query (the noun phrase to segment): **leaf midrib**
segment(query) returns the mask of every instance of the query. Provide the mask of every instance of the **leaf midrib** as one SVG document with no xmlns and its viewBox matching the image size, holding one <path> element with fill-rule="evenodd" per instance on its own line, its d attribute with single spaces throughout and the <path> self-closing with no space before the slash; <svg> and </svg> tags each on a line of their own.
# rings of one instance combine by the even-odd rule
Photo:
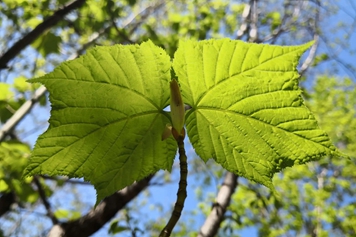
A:
<svg viewBox="0 0 356 237">
<path fill-rule="evenodd" d="M 294 135 L 298 137 L 298 138 L 305 139 L 315 144 L 323 147 L 327 149 L 327 150 L 330 149 L 329 147 L 314 141 L 310 140 L 310 139 L 284 129 L 273 125 L 264 121 L 262 121 L 256 118 L 251 117 L 248 115 L 247 115 L 233 111 L 223 109 L 219 108 L 204 106 L 200 106 L 202 107 L 195 108 L 194 111 L 190 111 L 192 112 L 186 115 L 188 116 L 194 112 L 198 113 L 200 109 L 201 110 L 210 110 L 224 113 L 228 113 L 236 115 L 236 114 L 244 117 L 247 119 L 251 119 L 264 124 L 275 128 Z M 308 130 L 317 130 L 315 129 L 305 129 Z M 201 114 L 205 117 L 202 113 Z"/>
<path fill-rule="evenodd" d="M 58 77 L 54 78 L 49 78 L 45 79 L 45 81 L 40 80 L 38 81 L 45 84 L 50 80 L 59 80 L 64 82 L 62 83 L 66 83 L 68 80 L 77 82 L 82 83 L 94 83 L 103 84 L 109 86 L 113 86 L 118 87 L 118 88 L 127 90 L 143 98 L 152 105 L 158 110 L 162 110 L 161 106 L 158 105 L 148 97 L 147 97 L 143 94 L 137 91 L 132 89 L 125 86 L 115 84 L 111 84 L 106 82 L 92 81 L 83 80 L 78 78 L 78 79 L 62 77 Z M 51 93 L 52 88 L 50 88 L 47 90 Z"/>
<path fill-rule="evenodd" d="M 121 119 L 115 120 L 110 123 L 100 126 L 98 124 L 98 128 L 95 129 L 86 134 L 82 137 L 78 139 L 69 145 L 65 147 L 62 148 L 56 152 L 50 155 L 53 157 L 65 149 L 71 146 L 90 135 L 96 132 L 101 129 L 106 129 L 107 126 L 120 122 L 128 118 L 123 118 Z M 150 113 L 156 115 L 152 121 L 149 127 L 151 127 L 153 123 L 154 123 L 158 116 L 157 115 L 161 114 L 167 116 L 165 113 L 161 112 L 162 113 L 157 113 L 157 111 L 152 111 L 156 113 Z M 133 118 L 141 116 L 151 114 L 146 112 L 147 113 L 142 113 L 134 115 L 136 116 L 132 116 L 129 118 Z M 47 136 L 46 138 L 57 138 L 61 136 L 55 136 L 51 137 Z M 44 162 L 51 160 L 49 159 L 48 159 L 41 163 L 41 164 L 46 163 Z M 75 123 L 71 123 L 69 124 L 64 124 L 66 125 L 77 124 Z M 59 164 L 58 165 L 52 170 L 56 170 Z M 86 162 L 85 160 L 81 166 Z M 91 123 L 94 125 L 97 125 L 93 123 Z M 61 126 L 61 125 L 57 127 L 55 128 L 57 128 Z M 78 124 L 82 124 L 84 123 L 80 123 Z M 70 163 L 69 161 L 68 165 Z"/>
<path fill-rule="evenodd" d="M 244 74 L 245 73 L 255 69 L 263 65 L 271 60 L 277 59 L 280 57 L 282 57 L 291 54 L 295 54 L 295 51 L 301 51 L 301 49 L 300 48 L 296 48 L 295 50 L 290 51 L 287 53 L 282 54 L 267 60 L 263 62 L 258 64 L 255 66 L 248 69 L 244 71 L 241 71 L 235 74 L 233 74 L 228 77 L 224 78 L 217 83 L 212 86 L 205 91 L 197 100 L 196 105 L 198 105 L 201 100 L 212 90 L 219 85 L 227 80 L 234 78 L 232 77 L 237 77 Z M 295 71 L 294 72 L 297 70 L 278 71 L 280 70 L 272 70 L 270 72 L 291 72 Z M 245 62 L 246 56 L 245 56 L 242 62 L 242 64 Z M 231 67 L 231 60 L 228 62 L 230 62 L 229 71 Z M 220 49 L 219 51 L 219 53 L 218 58 L 220 54 Z M 188 85 L 189 83 L 189 79 L 187 79 L 188 81 Z M 216 67 L 215 72 L 217 69 Z M 194 106 L 192 105 L 191 105 L 192 107 Z M 205 77 L 204 80 L 205 82 Z"/>
</svg>

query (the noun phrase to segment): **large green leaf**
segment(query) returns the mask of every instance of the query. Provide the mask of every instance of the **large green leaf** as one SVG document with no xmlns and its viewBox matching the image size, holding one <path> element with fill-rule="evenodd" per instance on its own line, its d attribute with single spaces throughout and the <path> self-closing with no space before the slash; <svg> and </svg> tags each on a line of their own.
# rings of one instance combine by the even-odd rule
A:
<svg viewBox="0 0 356 237">
<path fill-rule="evenodd" d="M 223 40 L 191 41 L 181 41 L 174 60 L 173 65 L 181 86 L 184 102 L 193 108 L 186 114 L 186 124 L 189 137 L 198 155 L 206 161 L 210 158 L 214 159 L 226 169 L 240 175 L 273 188 L 271 180 L 274 173 L 286 167 L 307 162 L 336 152 L 334 147 L 325 133 L 319 129 L 316 120 L 303 103 L 297 80 L 299 76 L 296 68 L 301 54 L 311 46 L 312 42 L 304 45 L 286 47 L 247 43 L 224 39 Z"/>
<path fill-rule="evenodd" d="M 171 63 L 168 55 L 160 48 L 149 42 L 140 45 L 101 47 L 97 47 L 91 50 L 84 56 L 78 59 L 63 63 L 51 73 L 30 81 L 43 83 L 50 93 L 50 100 L 52 104 L 50 123 L 48 130 L 38 138 L 29 165 L 25 171 L 25 175 L 41 174 L 56 175 L 66 175 L 70 177 L 82 177 L 94 184 L 97 191 L 97 197 L 98 201 L 120 189 L 155 172 L 160 169 L 171 169 L 176 149 L 176 142 L 171 138 L 161 142 L 161 135 L 166 124 L 170 122 L 169 115 L 162 110 L 169 104 L 169 87 Z"/>
</svg>

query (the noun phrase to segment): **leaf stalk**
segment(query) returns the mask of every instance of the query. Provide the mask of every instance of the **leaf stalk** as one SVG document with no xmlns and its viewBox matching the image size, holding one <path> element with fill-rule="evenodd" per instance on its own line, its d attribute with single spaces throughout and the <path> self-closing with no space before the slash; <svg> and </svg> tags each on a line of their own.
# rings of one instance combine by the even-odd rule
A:
<svg viewBox="0 0 356 237">
<path fill-rule="evenodd" d="M 177 131 L 173 128 L 172 131 L 173 135 L 175 138 L 177 142 L 178 146 L 179 157 L 180 163 L 180 177 L 179 186 L 177 194 L 177 199 L 171 216 L 167 224 L 161 232 L 159 236 L 162 237 L 168 237 L 170 236 L 172 231 L 179 219 L 181 215 L 182 211 L 184 207 L 184 203 L 187 196 L 187 176 L 188 172 L 187 161 L 187 157 L 185 152 L 184 143 L 185 131 L 183 127 L 182 132 L 178 135 Z"/>
</svg>

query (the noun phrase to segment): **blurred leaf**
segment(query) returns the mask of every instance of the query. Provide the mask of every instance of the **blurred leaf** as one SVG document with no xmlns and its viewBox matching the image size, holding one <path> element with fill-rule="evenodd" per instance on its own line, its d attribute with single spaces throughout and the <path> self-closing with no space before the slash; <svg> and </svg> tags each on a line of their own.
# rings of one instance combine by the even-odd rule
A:
<svg viewBox="0 0 356 237">
<path fill-rule="evenodd" d="M 60 208 L 55 211 L 54 214 L 57 219 L 71 220 L 75 220 L 81 217 L 82 214 L 78 211 L 74 211 L 66 209 Z"/>
<path fill-rule="evenodd" d="M 48 31 L 48 32 L 44 34 L 40 37 L 38 38 L 31 44 L 33 48 L 37 49 L 44 58 L 51 53 L 59 53 L 59 46 L 61 42 L 62 42 L 61 37 L 57 36 L 52 33 Z"/>
<path fill-rule="evenodd" d="M 0 82 L 0 102 L 3 101 L 5 101 L 13 97 L 13 93 L 10 89 L 10 85 L 9 84 Z"/>
<path fill-rule="evenodd" d="M 113 221 L 110 225 L 108 232 L 108 233 L 113 234 L 122 233 L 120 232 L 126 231 L 131 229 L 129 228 L 118 224 L 118 220 L 114 220 L 116 221 Z"/>
<path fill-rule="evenodd" d="M 70 215 L 70 211 L 66 209 L 56 209 L 58 210 L 54 211 L 54 216 L 58 219 L 68 219 Z"/>
<path fill-rule="evenodd" d="M 24 76 L 20 76 L 20 77 L 14 79 L 14 88 L 18 91 L 23 93 L 29 90 L 30 89 L 30 85 L 27 81 L 27 80 Z"/>
</svg>

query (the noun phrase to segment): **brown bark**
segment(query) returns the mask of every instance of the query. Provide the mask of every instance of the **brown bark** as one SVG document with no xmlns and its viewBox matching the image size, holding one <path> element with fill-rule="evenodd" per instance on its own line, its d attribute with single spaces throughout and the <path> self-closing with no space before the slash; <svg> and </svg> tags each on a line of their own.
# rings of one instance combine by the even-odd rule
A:
<svg viewBox="0 0 356 237">
<path fill-rule="evenodd" d="M 54 225 L 48 234 L 48 237 L 86 237 L 91 235 L 97 231 L 111 219 L 115 216 L 117 212 L 123 208 L 142 191 L 149 185 L 149 181 L 152 179 L 153 175 L 148 177 L 127 187 L 124 189 L 106 198 L 87 214 L 76 220 Z"/>
<path fill-rule="evenodd" d="M 8 62 L 17 56 L 22 50 L 33 42 L 44 32 L 55 25 L 64 18 L 64 16 L 68 14 L 72 10 L 80 8 L 85 2 L 85 0 L 76 0 L 66 5 L 66 6 L 61 9 L 57 10 L 53 15 L 46 19 L 41 23 L 37 26 L 30 32 L 18 41 L 6 52 L 0 57 L 0 70 L 8 67 Z"/>
<path fill-rule="evenodd" d="M 224 219 L 224 216 L 231 199 L 232 194 L 234 193 L 235 189 L 238 184 L 237 180 L 238 176 L 230 172 L 227 172 L 222 186 L 219 191 L 217 195 L 216 202 L 215 202 L 211 211 L 200 230 L 198 237 L 211 237 L 216 236 L 219 229 L 221 223 Z"/>
</svg>

